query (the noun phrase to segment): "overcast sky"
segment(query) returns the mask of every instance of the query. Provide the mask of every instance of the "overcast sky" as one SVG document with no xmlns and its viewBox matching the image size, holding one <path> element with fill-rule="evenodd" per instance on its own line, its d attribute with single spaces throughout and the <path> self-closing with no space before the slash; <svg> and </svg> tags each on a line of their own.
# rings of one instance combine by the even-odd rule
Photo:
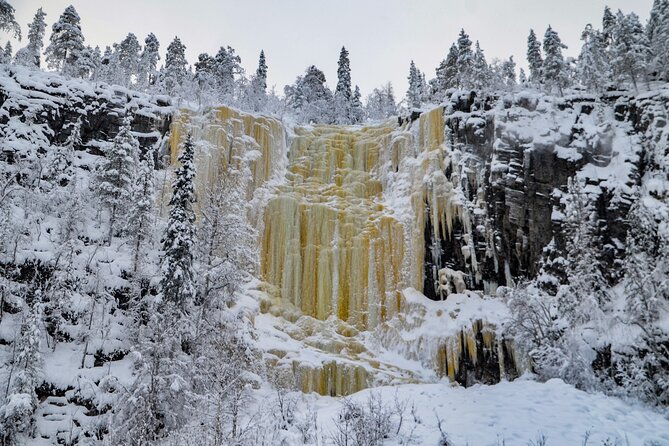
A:
<svg viewBox="0 0 669 446">
<path fill-rule="evenodd" d="M 83 33 L 88 44 L 102 47 L 120 41 L 129 32 L 135 33 L 141 41 L 151 31 L 161 40 L 161 54 L 176 35 L 186 44 L 188 63 L 194 63 L 201 52 L 215 54 L 220 46 L 229 45 L 236 49 L 247 72 L 255 72 L 259 51 L 264 48 L 269 66 L 269 85 L 276 85 L 279 92 L 309 65 L 314 64 L 324 71 L 330 87 L 336 86 L 336 66 L 340 48 L 344 44 L 350 52 L 353 83 L 360 85 L 364 95 L 389 80 L 394 84 L 398 99 L 405 94 L 409 64 L 412 58 L 429 79 L 434 77 L 434 70 L 463 27 L 474 41 L 479 40 L 488 59 L 513 57 L 521 65 L 525 65 L 526 38 L 531 27 L 541 36 L 550 23 L 569 47 L 565 54 L 576 56 L 580 48 L 580 33 L 587 23 L 600 24 L 603 8 L 607 3 L 613 10 L 634 11 L 646 22 L 653 0 L 299 0 L 99 0 L 8 0 L 16 8 L 17 18 L 25 33 L 35 11 L 41 6 L 47 14 L 48 38 L 52 24 L 69 4 L 73 4 L 81 15 Z"/>
</svg>

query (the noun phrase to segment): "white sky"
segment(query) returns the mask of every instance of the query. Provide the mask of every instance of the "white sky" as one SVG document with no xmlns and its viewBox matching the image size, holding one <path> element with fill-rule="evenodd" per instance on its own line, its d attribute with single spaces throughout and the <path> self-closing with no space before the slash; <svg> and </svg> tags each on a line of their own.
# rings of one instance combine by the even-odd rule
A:
<svg viewBox="0 0 669 446">
<path fill-rule="evenodd" d="M 550 23 L 569 47 L 565 54 L 576 56 L 580 49 L 580 33 L 587 23 L 600 24 L 604 5 L 608 4 L 613 10 L 634 11 L 646 22 L 653 0 L 306 0 L 111 0 L 8 0 L 15 8 L 24 33 L 36 10 L 42 6 L 47 14 L 48 38 L 51 26 L 68 4 L 73 4 L 81 15 L 83 32 L 88 44 L 102 47 L 120 41 L 129 32 L 134 32 L 142 42 L 147 33 L 152 32 L 160 39 L 162 53 L 176 34 L 186 44 L 188 63 L 194 63 L 201 52 L 215 54 L 220 46 L 229 45 L 236 49 L 247 72 L 255 71 L 259 51 L 264 48 L 269 67 L 268 84 L 277 86 L 279 92 L 309 65 L 313 64 L 324 70 L 330 88 L 336 86 L 336 66 L 340 48 L 344 44 L 350 53 L 353 82 L 361 87 L 363 95 L 387 81 L 393 82 L 398 100 L 405 94 L 410 59 L 430 78 L 463 27 L 474 41 L 479 40 L 488 60 L 513 56 L 520 66 L 525 65 L 526 38 L 531 27 L 541 36 Z"/>
</svg>

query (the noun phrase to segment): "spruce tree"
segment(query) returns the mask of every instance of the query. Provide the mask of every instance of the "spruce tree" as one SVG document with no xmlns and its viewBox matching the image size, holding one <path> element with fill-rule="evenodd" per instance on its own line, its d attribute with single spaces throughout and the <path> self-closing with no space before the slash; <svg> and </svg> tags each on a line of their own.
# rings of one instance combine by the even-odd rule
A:
<svg viewBox="0 0 669 446">
<path fill-rule="evenodd" d="M 6 0 L 0 0 L 0 30 L 4 31 L 9 33 L 19 40 L 21 40 L 21 29 L 19 24 L 15 19 L 15 11 L 14 7 L 9 4 Z"/>
<path fill-rule="evenodd" d="M 527 59 L 529 67 L 530 76 L 529 77 L 529 82 L 536 85 L 540 84 L 543 80 L 543 61 L 541 51 L 541 42 L 539 42 L 533 29 L 531 29 L 528 38 Z"/>
<path fill-rule="evenodd" d="M 474 60 L 472 67 L 471 78 L 469 82 L 473 89 L 482 90 L 490 85 L 491 77 L 491 73 L 483 51 L 480 47 L 478 40 L 475 45 Z"/>
<path fill-rule="evenodd" d="M 181 87 L 188 76 L 188 72 L 187 68 L 188 64 L 185 57 L 185 47 L 177 36 L 167 48 L 165 64 L 161 71 L 161 85 L 164 93 L 170 95 L 174 95 Z"/>
<path fill-rule="evenodd" d="M 119 77 L 117 82 L 121 85 L 126 87 L 130 87 L 133 81 L 133 77 L 138 78 L 139 73 L 140 55 L 141 47 L 137 38 L 133 33 L 129 33 L 125 39 L 120 42 L 116 49 L 117 55 L 118 69 Z"/>
<path fill-rule="evenodd" d="M 452 44 L 447 55 L 446 59 L 444 59 L 436 70 L 438 92 L 441 96 L 448 89 L 457 87 L 458 61 L 458 48 L 456 44 Z"/>
<path fill-rule="evenodd" d="M 251 105 L 254 111 L 258 112 L 263 109 L 267 100 L 267 76 L 268 68 L 266 62 L 264 51 L 262 49 L 259 56 L 258 66 L 251 82 L 251 89 L 250 93 Z"/>
<path fill-rule="evenodd" d="M 182 312 L 187 311 L 194 301 L 197 290 L 194 273 L 193 262 L 195 239 L 195 215 L 192 207 L 195 200 L 194 180 L 195 176 L 194 153 L 194 146 L 191 136 L 188 135 L 178 158 L 180 166 L 176 171 L 172 189 L 173 194 L 169 204 L 171 206 L 165 235 L 163 241 L 164 256 L 162 262 L 162 272 L 161 287 L 164 301 L 175 305 Z"/>
<path fill-rule="evenodd" d="M 660 79 L 665 80 L 669 79 L 669 45 L 666 43 L 669 42 L 669 0 L 655 0 L 651 12 L 649 21 L 646 27 L 646 35 L 649 47 L 649 61 L 652 69 Z"/>
<path fill-rule="evenodd" d="M 609 78 L 608 65 L 604 44 L 604 36 L 588 24 L 582 34 L 583 46 L 578 60 L 577 69 L 577 74 L 581 84 L 591 90 L 596 91 L 600 90 Z"/>
<path fill-rule="evenodd" d="M 334 95 L 335 103 L 335 110 L 337 122 L 341 124 L 347 124 L 351 122 L 351 100 L 352 96 L 351 75 L 349 54 L 345 47 L 342 47 L 338 62 L 338 68 L 337 70 L 338 80 Z"/>
<path fill-rule="evenodd" d="M 462 29 L 461 29 L 457 43 L 458 52 L 457 63 L 458 74 L 457 77 L 457 86 L 460 88 L 465 88 L 472 84 L 470 81 L 474 64 L 474 54 L 471 48 L 472 44 L 468 34 Z"/>
<path fill-rule="evenodd" d="M 361 100 L 361 93 L 358 85 L 356 85 L 354 91 L 351 104 L 351 118 L 353 124 L 358 124 L 362 122 L 364 117 L 364 113 L 363 106 Z"/>
<path fill-rule="evenodd" d="M 646 61 L 650 52 L 648 41 L 638 17 L 636 14 L 632 13 L 625 15 L 619 10 L 616 16 L 616 25 L 613 31 L 613 43 L 611 49 L 611 62 L 616 78 L 620 84 L 626 80 L 631 80 L 635 89 L 638 89 L 638 79 L 646 75 L 645 69 Z"/>
<path fill-rule="evenodd" d="M 143 160 L 140 161 L 131 193 L 131 206 L 128 218 L 126 232 L 131 235 L 133 242 L 133 273 L 136 274 L 142 269 L 140 267 L 145 258 L 147 250 L 147 244 L 150 242 L 154 227 L 153 222 L 154 218 L 153 209 L 154 191 L 155 187 L 154 182 L 154 163 L 155 151 L 151 149 L 144 154 Z"/>
<path fill-rule="evenodd" d="M 611 44 L 613 37 L 613 31 L 616 25 L 616 18 L 609 7 L 605 5 L 602 21 L 602 35 L 606 48 Z"/>
<path fill-rule="evenodd" d="M 142 88 L 148 88 L 155 84 L 158 76 L 157 71 L 157 66 L 160 59 L 159 51 L 160 45 L 156 36 L 151 32 L 146 38 L 144 48 L 140 57 L 138 79 L 138 85 Z"/>
<path fill-rule="evenodd" d="M 259 57 L 258 67 L 257 68 L 254 79 L 254 91 L 258 94 L 265 94 L 267 87 L 267 80 L 268 68 L 265 57 L 264 50 L 261 50 Z"/>
<path fill-rule="evenodd" d="M 562 53 L 562 49 L 568 48 L 562 42 L 557 33 L 549 25 L 544 36 L 543 49 L 545 57 L 543 64 L 543 82 L 550 88 L 554 87 L 558 89 L 561 95 L 563 89 L 567 83 L 566 65 Z"/>
<path fill-rule="evenodd" d="M 69 6 L 64 11 L 57 22 L 52 25 L 52 34 L 50 38 L 50 45 L 45 49 L 46 60 L 49 68 L 60 71 L 64 74 L 74 76 L 79 76 L 79 60 L 84 49 L 84 38 L 81 31 L 80 18 L 76 10 L 73 6 Z"/>
<path fill-rule="evenodd" d="M 123 121 L 119 132 L 105 153 L 105 158 L 98 168 L 96 174 L 96 187 L 101 203 L 109 210 L 109 233 L 106 243 L 110 244 L 114 233 L 124 228 L 124 220 L 127 215 L 128 206 L 131 202 L 131 194 L 135 177 L 135 168 L 138 158 L 139 143 L 132 133 L 131 128 L 131 117 L 127 116 Z"/>
<path fill-rule="evenodd" d="M 422 94 L 421 87 L 421 78 L 420 73 L 416 67 L 413 59 L 410 64 L 410 69 L 408 79 L 409 83 L 409 87 L 407 91 L 407 102 L 409 107 L 414 108 L 420 108 L 421 104 L 421 98 Z"/>
<path fill-rule="evenodd" d="M 8 391 L 6 403 L 0 407 L 0 439 L 4 445 L 14 445 L 25 444 L 22 439 L 33 437 L 36 422 L 34 414 L 39 402 L 35 391 L 41 383 L 42 373 L 42 358 L 40 350 L 40 312 L 38 303 L 34 303 L 28 307 L 20 328 L 12 367 L 9 373 Z"/>
<path fill-rule="evenodd" d="M 602 272 L 599 249 L 601 245 L 597 237 L 597 213 L 591 200 L 586 194 L 584 181 L 574 178 L 569 180 L 567 194 L 565 200 L 565 218 L 562 224 L 562 228 L 566 243 L 566 274 L 568 285 L 562 288 L 558 294 L 558 308 L 561 316 L 565 317 L 572 325 L 586 322 L 600 314 L 610 299 L 607 291 L 608 286 Z"/>
<path fill-rule="evenodd" d="M 28 35 L 28 42 L 27 46 L 17 51 L 16 58 L 16 63 L 21 65 L 39 68 L 41 63 L 41 53 L 44 43 L 44 39 L 46 27 L 45 19 L 46 15 L 40 7 L 34 17 L 32 22 L 28 26 L 29 30 Z"/>
</svg>

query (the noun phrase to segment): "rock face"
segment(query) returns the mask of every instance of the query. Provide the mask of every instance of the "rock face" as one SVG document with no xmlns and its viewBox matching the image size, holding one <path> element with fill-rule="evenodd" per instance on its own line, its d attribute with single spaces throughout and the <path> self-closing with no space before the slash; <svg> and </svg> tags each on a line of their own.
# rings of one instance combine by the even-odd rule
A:
<svg viewBox="0 0 669 446">
<path fill-rule="evenodd" d="M 0 78 L 0 126 L 6 126 L 12 118 L 30 126 L 33 133 L 29 138 L 38 141 L 41 147 L 64 144 L 70 135 L 73 122 L 81 121 L 81 145 L 75 150 L 86 150 L 94 154 L 101 154 L 100 148 L 115 136 L 126 114 L 133 115 L 132 127 L 143 149 L 155 146 L 169 130 L 173 108 L 169 97 L 151 96 L 124 88 L 75 79 L 64 79 L 59 75 L 30 70 L 23 67 L 6 67 Z M 4 146 L 2 159 L 12 159 L 11 148 Z"/>
<path fill-rule="evenodd" d="M 637 102 L 627 97 L 608 97 L 606 101 L 600 101 L 591 96 L 572 96 L 557 100 L 539 95 L 517 94 L 495 100 L 477 97 L 473 94 L 454 93 L 445 110 L 447 145 L 458 154 L 458 161 L 445 168 L 446 177 L 460 193 L 462 211 L 454 223 L 452 233 L 435 235 L 435 231 L 428 219 L 425 226 L 425 249 L 426 255 L 424 293 L 432 299 L 440 298 L 438 272 L 446 269 L 463 273 L 467 288 L 481 290 L 492 295 L 497 286 L 511 285 L 521 279 L 535 277 L 539 271 L 539 260 L 545 247 L 555 238 L 556 247 L 564 246 L 560 231 L 560 199 L 569 179 L 577 175 L 585 179 L 589 193 L 597 204 L 601 236 L 605 244 L 605 254 L 614 278 L 626 232 L 626 216 L 630 206 L 631 187 L 639 181 L 641 143 L 636 133 L 643 130 Z M 461 254 L 474 246 L 476 262 Z"/>
</svg>

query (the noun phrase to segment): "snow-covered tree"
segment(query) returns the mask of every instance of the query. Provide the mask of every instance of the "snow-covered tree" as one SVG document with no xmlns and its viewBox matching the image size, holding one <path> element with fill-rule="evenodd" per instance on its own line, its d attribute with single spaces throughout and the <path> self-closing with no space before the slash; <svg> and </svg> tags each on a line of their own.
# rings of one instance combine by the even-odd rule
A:
<svg viewBox="0 0 669 446">
<path fill-rule="evenodd" d="M 600 314 L 610 299 L 607 289 L 608 285 L 602 271 L 599 248 L 601 244 L 597 237 L 598 224 L 596 211 L 592 202 L 585 190 L 585 184 L 579 179 L 573 178 L 569 180 L 567 195 L 565 199 L 565 218 L 561 225 L 566 244 L 566 274 L 568 285 L 561 288 L 558 294 L 558 308 L 561 316 L 565 317 L 571 324 L 584 323 Z"/>
<path fill-rule="evenodd" d="M 198 60 L 195 64 L 195 70 L 194 81 L 196 85 L 198 101 L 199 104 L 204 105 L 208 104 L 217 97 L 216 91 L 217 87 L 216 76 L 216 60 L 207 53 L 203 53 L 198 56 Z"/>
<path fill-rule="evenodd" d="M 457 63 L 458 59 L 458 48 L 456 44 L 453 44 L 450 48 L 447 56 L 436 69 L 436 91 L 435 91 L 438 101 L 442 97 L 446 90 L 450 88 L 455 88 L 457 85 L 457 81 L 458 67 Z"/>
<path fill-rule="evenodd" d="M 470 80 L 471 80 L 473 67 L 475 62 L 474 57 L 474 53 L 472 50 L 472 43 L 464 29 L 461 29 L 457 42 L 458 53 L 457 64 L 458 71 L 457 82 L 457 86 L 461 88 L 471 85 Z"/>
<path fill-rule="evenodd" d="M 610 78 L 609 68 L 605 46 L 604 36 L 588 24 L 582 34 L 581 40 L 584 42 L 582 47 L 577 66 L 577 72 L 578 78 L 582 85 L 593 91 L 597 91 L 601 89 Z"/>
<path fill-rule="evenodd" d="M 562 42 L 557 32 L 549 25 L 544 36 L 543 46 L 543 50 L 545 58 L 542 67 L 543 82 L 550 88 L 557 88 L 561 94 L 563 89 L 567 84 L 567 69 L 564 58 L 562 54 L 562 49 L 568 48 Z"/>
<path fill-rule="evenodd" d="M 180 91 L 182 86 L 188 75 L 188 64 L 185 57 L 185 47 L 177 36 L 167 48 L 165 64 L 160 73 L 162 91 L 167 94 L 174 95 Z"/>
<path fill-rule="evenodd" d="M 420 71 L 416 67 L 414 62 L 412 59 L 410 66 L 409 74 L 408 79 L 409 86 L 407 92 L 407 105 L 412 108 L 420 108 L 423 92 L 421 86 L 421 75 Z"/>
<path fill-rule="evenodd" d="M 353 124 L 358 124 L 362 122 L 364 118 L 364 112 L 363 105 L 361 99 L 361 93 L 358 85 L 356 85 L 353 94 L 351 102 L 351 120 Z"/>
<path fill-rule="evenodd" d="M 397 114 L 397 105 L 395 100 L 393 88 L 391 83 L 389 83 L 380 88 L 375 88 L 369 96 L 367 97 L 365 109 L 367 117 L 372 120 L 381 120 L 386 119 Z"/>
<path fill-rule="evenodd" d="M 68 6 L 62 14 L 57 22 L 53 24 L 50 40 L 50 45 L 45 49 L 46 60 L 49 68 L 60 71 L 64 74 L 72 76 L 78 76 L 80 70 L 79 63 L 85 48 L 83 35 L 81 31 L 80 18 L 76 10 L 73 6 Z"/>
<path fill-rule="evenodd" d="M 247 165 L 248 161 L 243 159 L 232 159 L 226 169 L 221 169 L 216 184 L 206 192 L 198 228 L 198 244 L 197 248 L 200 270 L 197 276 L 201 278 L 197 301 L 205 311 L 213 306 L 222 307 L 223 303 L 231 300 L 233 294 L 244 281 L 249 273 L 253 272 L 258 261 L 255 249 L 256 232 L 247 220 L 248 206 L 246 195 L 251 173 Z"/>
<path fill-rule="evenodd" d="M 39 68 L 41 63 L 41 52 L 44 45 L 44 39 L 46 27 L 45 19 L 46 15 L 40 7 L 34 17 L 32 22 L 28 26 L 28 43 L 26 47 L 24 47 L 17 51 L 16 58 L 16 63 L 21 65 Z"/>
<path fill-rule="evenodd" d="M 529 77 L 529 82 L 536 85 L 540 84 L 543 80 L 543 64 L 544 64 L 541 51 L 541 43 L 538 39 L 533 29 L 531 29 L 528 37 L 527 46 L 527 59 L 529 67 L 530 76 Z"/>
<path fill-rule="evenodd" d="M 133 84 L 133 79 L 138 79 L 141 47 L 137 38 L 133 33 L 129 33 L 117 46 L 116 49 L 117 57 L 116 55 L 118 77 L 116 82 L 121 85 L 128 87 Z"/>
<path fill-rule="evenodd" d="M 138 167 L 131 193 L 131 204 L 127 222 L 126 232 L 131 235 L 133 243 L 132 247 L 133 251 L 133 273 L 137 275 L 145 259 L 153 233 L 154 223 L 154 214 L 153 209 L 154 191 L 155 187 L 154 182 L 154 163 L 155 151 L 152 149 L 146 152 Z"/>
<path fill-rule="evenodd" d="M 109 232 L 107 243 L 111 243 L 112 236 L 124 228 L 126 213 L 130 204 L 131 194 L 135 176 L 135 168 L 138 158 L 139 143 L 131 131 L 131 117 L 127 116 L 124 120 L 119 132 L 105 153 L 105 158 L 96 170 L 96 190 L 101 203 L 109 210 Z"/>
<path fill-rule="evenodd" d="M 479 91 L 489 87 L 492 78 L 490 70 L 483 51 L 480 47 L 478 40 L 475 45 L 474 59 L 471 71 L 471 77 L 468 84 L 475 89 L 479 90 Z"/>
<path fill-rule="evenodd" d="M 502 73 L 502 78 L 503 82 L 507 87 L 512 88 L 516 85 L 517 81 L 516 80 L 516 64 L 512 56 L 510 56 L 509 59 L 503 62 L 501 68 Z"/>
<path fill-rule="evenodd" d="M 669 79 L 669 45 L 666 44 L 669 42 L 669 0 L 655 0 L 650 14 L 650 18 L 646 27 L 646 34 L 649 46 L 650 62 L 651 68 L 661 79 L 665 80 Z"/>
<path fill-rule="evenodd" d="M 251 82 L 250 100 L 252 109 L 257 112 L 263 110 L 267 100 L 267 81 L 268 67 L 266 63 L 265 53 L 262 49 L 259 56 L 258 66 Z"/>
<path fill-rule="evenodd" d="M 616 25 L 616 17 L 608 6 L 605 6 L 602 21 L 602 35 L 606 48 L 611 44 L 613 37 L 613 31 Z"/>
<path fill-rule="evenodd" d="M 616 16 L 616 24 L 613 30 L 613 42 L 611 48 L 611 62 L 614 74 L 619 83 L 630 79 L 637 90 L 638 79 L 646 75 L 645 70 L 645 66 L 650 50 L 647 37 L 637 15 L 633 13 L 626 15 L 619 11 Z"/>
<path fill-rule="evenodd" d="M 337 123 L 342 124 L 347 124 L 351 122 L 351 105 L 352 93 L 351 74 L 349 54 L 345 47 L 342 47 L 338 62 L 338 68 L 337 70 L 338 80 L 334 95 L 335 107 L 335 117 Z"/>
<path fill-rule="evenodd" d="M 257 68 L 255 77 L 256 85 L 258 89 L 258 92 L 266 93 L 267 85 L 267 81 L 268 67 L 266 63 L 265 55 L 263 50 L 261 50 L 259 57 L 258 67 Z"/>
<path fill-rule="evenodd" d="M 21 29 L 19 24 L 15 19 L 15 11 L 14 7 L 9 4 L 6 0 L 0 0 L 0 30 L 7 32 L 11 34 L 15 37 L 20 40 L 21 38 Z"/>
<path fill-rule="evenodd" d="M 332 105 L 333 101 L 333 95 L 326 85 L 326 79 L 324 73 L 319 69 L 313 65 L 308 67 L 304 76 L 299 76 L 294 84 L 285 87 L 284 91 L 287 103 L 293 110 L 297 112 L 299 119 L 304 122 L 331 123 L 333 120 Z"/>
<path fill-rule="evenodd" d="M 4 49 L 0 47 L 0 64 L 10 64 L 12 61 L 12 56 L 13 52 L 11 42 L 8 41 L 5 46 Z"/>
<path fill-rule="evenodd" d="M 35 421 L 34 413 L 38 404 L 36 390 L 41 383 L 42 373 L 42 359 L 40 349 L 40 323 L 39 304 L 35 303 L 28 307 L 19 331 L 15 353 L 9 374 L 9 390 L 5 404 L 0 407 L 0 437 L 3 445 L 17 445 L 24 444 L 25 440 L 32 437 L 34 433 Z"/>
<path fill-rule="evenodd" d="M 226 101 L 230 101 L 234 99 L 235 87 L 235 77 L 243 74 L 243 70 L 241 66 L 241 58 L 231 46 L 221 47 L 215 57 L 215 66 L 214 71 L 219 94 L 219 98 Z"/>
<path fill-rule="evenodd" d="M 194 158 L 194 144 L 189 134 L 184 143 L 178 158 L 180 165 L 175 174 L 175 179 L 172 186 L 172 197 L 170 201 L 170 211 L 163 243 L 164 255 L 162 261 L 162 272 L 161 287 L 164 300 L 173 304 L 181 311 L 185 311 L 194 301 L 197 291 L 193 263 L 196 230 L 195 225 L 195 214 L 193 210 L 193 205 L 196 200 L 194 186 L 195 171 Z"/>
<path fill-rule="evenodd" d="M 159 51 L 160 45 L 156 36 L 152 33 L 150 33 L 145 40 L 144 48 L 140 57 L 138 75 L 138 87 L 146 89 L 155 84 L 158 77 L 157 66 L 160 59 Z"/>
</svg>

